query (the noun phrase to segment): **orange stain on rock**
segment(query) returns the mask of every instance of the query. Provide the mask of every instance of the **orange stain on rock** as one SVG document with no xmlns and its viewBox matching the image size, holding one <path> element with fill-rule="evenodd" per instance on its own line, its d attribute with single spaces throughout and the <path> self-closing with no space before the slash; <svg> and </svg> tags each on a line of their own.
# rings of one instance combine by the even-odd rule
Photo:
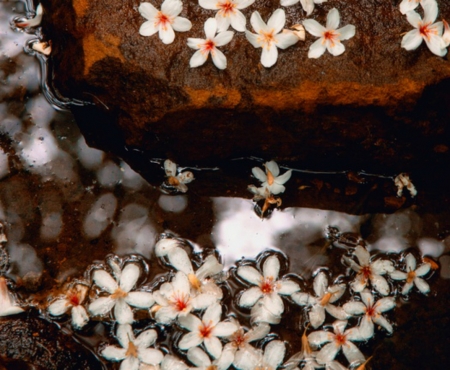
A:
<svg viewBox="0 0 450 370">
<path fill-rule="evenodd" d="M 118 37 L 110 35 L 106 35 L 103 39 L 97 39 L 92 33 L 83 39 L 84 61 L 84 75 L 88 74 L 93 64 L 107 57 L 119 58 L 122 63 L 126 61 L 119 49 L 122 40 Z"/>
<path fill-rule="evenodd" d="M 190 104 L 197 108 L 202 107 L 207 107 L 210 105 L 214 107 L 220 106 L 220 108 L 233 108 L 239 104 L 241 100 L 241 93 L 236 89 L 227 89 L 222 86 L 218 86 L 214 88 L 206 90 L 202 89 L 194 89 L 189 87 L 185 87 L 185 92 L 189 95 L 190 99 Z M 217 101 L 221 101 L 218 103 Z"/>
<path fill-rule="evenodd" d="M 73 0 L 73 7 L 76 13 L 77 17 L 84 17 L 84 14 L 85 16 L 87 9 L 88 11 L 89 4 L 88 0 Z"/>
</svg>

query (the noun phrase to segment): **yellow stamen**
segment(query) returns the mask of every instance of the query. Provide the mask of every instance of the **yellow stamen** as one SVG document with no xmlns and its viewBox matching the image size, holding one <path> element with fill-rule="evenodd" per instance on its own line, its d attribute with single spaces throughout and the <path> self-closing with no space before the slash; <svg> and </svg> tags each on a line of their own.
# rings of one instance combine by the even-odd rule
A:
<svg viewBox="0 0 450 370">
<path fill-rule="evenodd" d="M 128 293 L 124 291 L 120 288 L 117 288 L 116 290 L 111 296 L 112 299 L 118 299 L 127 297 Z"/>
</svg>

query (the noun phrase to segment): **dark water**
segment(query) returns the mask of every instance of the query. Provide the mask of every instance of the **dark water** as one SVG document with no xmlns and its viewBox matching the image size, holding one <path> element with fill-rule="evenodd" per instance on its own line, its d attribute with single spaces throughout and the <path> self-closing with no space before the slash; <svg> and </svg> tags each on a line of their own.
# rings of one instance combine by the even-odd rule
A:
<svg viewBox="0 0 450 370">
<path fill-rule="evenodd" d="M 72 330 L 68 315 L 56 320 L 46 312 L 50 297 L 58 295 L 66 282 L 76 279 L 90 281 L 86 273 L 95 264 L 103 264 L 108 255 L 127 256 L 140 255 L 150 271 L 138 282 L 154 291 L 161 280 L 170 279 L 169 270 L 154 256 L 154 245 L 161 233 L 170 233 L 186 240 L 194 261 L 214 252 L 221 257 L 227 279 L 221 283 L 225 294 L 223 303 L 227 313 L 236 315 L 244 326 L 250 326 L 249 312 L 238 307 L 235 296 L 245 287 L 236 277 L 236 266 L 277 252 L 284 263 L 282 272 L 301 284 L 306 291 L 311 292 L 312 276 L 319 268 L 325 268 L 333 278 L 339 277 L 345 281 L 351 281 L 340 257 L 352 250 L 359 235 L 367 241 L 369 251 L 394 261 L 401 268 L 400 258 L 405 250 L 430 257 L 440 265 L 438 270 L 425 276 L 432 288 L 426 297 L 415 290 L 407 300 L 396 294 L 397 308 L 386 316 L 394 325 L 394 334 L 390 336 L 381 331 L 360 347 L 366 357 L 375 355 L 369 366 L 375 369 L 447 368 L 450 361 L 445 349 L 448 344 L 448 310 L 450 267 L 449 212 L 421 212 L 414 207 L 402 209 L 392 214 L 373 214 L 353 215 L 331 210 L 291 207 L 275 210 L 269 219 L 262 219 L 255 213 L 252 199 L 225 197 L 203 197 L 189 192 L 185 195 L 167 195 L 149 184 L 120 158 L 87 146 L 69 112 L 55 110 L 47 101 L 40 87 L 41 66 L 36 58 L 25 53 L 24 47 L 35 35 L 11 30 L 10 21 L 14 16 L 26 14 L 23 3 L 0 1 L 0 217 L 7 240 L 2 248 L 9 257 L 9 266 L 1 272 L 8 280 L 10 290 L 27 313 L 0 319 L 0 334 L 7 339 L 10 330 L 16 331 L 32 322 L 57 323 L 60 332 L 85 346 L 76 350 L 93 367 L 118 368 L 118 364 L 109 362 L 96 355 L 107 343 L 115 343 L 113 324 L 110 317 L 95 319 L 82 330 Z M 272 326 L 271 335 L 288 342 L 286 359 L 300 349 L 300 340 L 306 316 L 301 308 L 285 300 L 286 310 L 279 325 Z M 1 366 L 8 369 L 39 368 L 38 352 L 34 352 L 13 337 L 12 342 L 0 344 Z M 182 358 L 185 354 L 175 349 L 173 338 L 181 335 L 180 328 L 157 326 L 162 347 Z M 135 328 L 156 327 L 143 310 L 137 312 Z M 329 226 L 337 228 L 343 234 L 338 242 L 329 238 Z M 42 328 L 39 335 L 46 340 L 51 352 L 57 348 L 46 335 L 47 329 Z M 73 344 L 61 340 L 63 352 Z M 63 368 L 84 368 L 76 362 Z M 85 347 L 95 355 L 85 354 Z M 343 355 L 337 358 L 345 364 Z M 48 368 L 62 368 L 53 364 Z M 22 358 L 24 363 L 13 362 Z"/>
</svg>

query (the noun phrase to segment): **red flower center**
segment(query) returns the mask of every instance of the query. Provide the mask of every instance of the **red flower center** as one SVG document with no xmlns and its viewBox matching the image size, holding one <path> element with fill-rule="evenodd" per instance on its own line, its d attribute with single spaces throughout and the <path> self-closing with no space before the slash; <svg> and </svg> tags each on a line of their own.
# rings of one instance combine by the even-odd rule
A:
<svg viewBox="0 0 450 370">
<path fill-rule="evenodd" d="M 211 321 L 209 324 L 203 324 L 199 327 L 199 331 L 200 337 L 205 338 L 209 338 L 211 334 L 213 328 L 212 323 Z"/>
<path fill-rule="evenodd" d="M 187 294 L 180 293 L 182 294 L 175 294 L 172 303 L 176 310 L 181 311 L 183 311 L 188 307 L 189 303 L 189 296 L 185 295 Z"/>
<path fill-rule="evenodd" d="M 237 5 L 230 1 L 227 1 L 223 3 L 219 3 L 218 6 L 222 9 L 220 10 L 224 17 L 231 13 L 234 13 L 234 9 L 236 6 Z"/>
<path fill-rule="evenodd" d="M 343 345 L 346 343 L 346 335 L 342 333 L 337 333 L 335 337 L 335 341 L 337 344 L 342 346 Z"/>
<path fill-rule="evenodd" d="M 212 40 L 208 39 L 208 41 L 207 39 L 204 45 L 204 51 L 208 51 L 208 52 L 214 49 L 215 48 L 215 44 Z"/>
<path fill-rule="evenodd" d="M 265 278 L 262 282 L 260 286 L 260 288 L 263 293 L 263 294 L 267 294 L 272 293 L 274 289 L 273 278 L 271 277 L 267 278 Z"/>
<path fill-rule="evenodd" d="M 436 34 L 436 30 L 429 28 L 430 24 L 421 24 L 419 28 L 419 31 L 422 36 L 428 40 L 430 39 L 431 35 Z"/>
<path fill-rule="evenodd" d="M 336 37 L 337 37 L 337 33 L 333 30 L 326 30 L 323 34 L 324 41 L 328 41 L 330 42 L 332 47 L 334 46 L 337 40 Z"/>
<path fill-rule="evenodd" d="M 369 279 L 372 273 L 370 265 L 367 265 L 362 267 L 359 273 L 363 276 L 365 280 Z"/>
<path fill-rule="evenodd" d="M 366 309 L 366 314 L 371 317 L 377 316 L 376 315 L 376 311 L 374 307 L 375 306 L 369 305 Z"/>
<path fill-rule="evenodd" d="M 167 25 L 171 23 L 170 20 L 170 18 L 161 12 L 158 12 L 158 14 L 156 18 L 157 19 L 156 26 L 161 25 L 165 31 L 167 29 Z"/>
<path fill-rule="evenodd" d="M 77 306 L 80 304 L 80 300 L 79 296 L 76 293 L 72 293 L 68 296 L 68 300 L 72 306 Z"/>
</svg>

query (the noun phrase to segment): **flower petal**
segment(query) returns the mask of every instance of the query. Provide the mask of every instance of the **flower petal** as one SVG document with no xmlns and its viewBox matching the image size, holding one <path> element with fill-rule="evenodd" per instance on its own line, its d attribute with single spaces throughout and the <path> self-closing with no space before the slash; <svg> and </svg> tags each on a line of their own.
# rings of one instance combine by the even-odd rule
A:
<svg viewBox="0 0 450 370">
<path fill-rule="evenodd" d="M 120 288 L 125 292 L 130 292 L 131 290 L 135 285 L 139 277 L 141 272 L 139 267 L 137 264 L 133 263 L 129 263 L 124 267 L 120 280 Z"/>
<path fill-rule="evenodd" d="M 127 356 L 122 362 L 119 368 L 119 370 L 138 370 L 139 368 L 139 363 L 140 363 L 138 358 L 130 356 Z"/>
<path fill-rule="evenodd" d="M 257 167 L 253 167 L 252 169 L 252 173 L 259 181 L 263 182 L 267 181 L 267 176 L 263 170 L 261 168 Z M 255 44 L 254 46 L 255 48 L 260 47 L 260 44 L 258 42 L 255 47 Z M 247 31 L 249 33 L 257 38 L 258 36 Z M 252 41 L 248 40 L 252 43 L 253 45 Z"/>
<path fill-rule="evenodd" d="M 314 291 L 315 292 L 317 297 L 322 297 L 326 292 L 328 285 L 328 279 L 326 275 L 323 271 L 320 271 L 316 276 L 314 279 L 313 283 L 313 287 Z"/>
<path fill-rule="evenodd" d="M 104 315 L 110 312 L 116 302 L 116 300 L 115 300 L 108 296 L 109 297 L 101 297 L 95 300 L 89 305 L 88 310 L 90 314 L 95 316 L 100 315 Z"/>
<path fill-rule="evenodd" d="M 416 276 L 417 276 L 421 277 L 425 275 L 430 271 L 431 267 L 432 266 L 428 263 L 423 263 L 425 264 L 421 264 L 415 271 Z"/>
<path fill-rule="evenodd" d="M 265 337 L 270 331 L 270 327 L 267 323 L 262 323 L 256 326 L 255 326 L 251 329 L 245 334 L 245 337 L 248 342 L 256 341 L 261 339 Z"/>
<path fill-rule="evenodd" d="M 308 19 L 303 21 L 303 24 L 306 30 L 312 35 L 318 37 L 322 37 L 324 32 L 326 32 L 326 31 L 325 27 L 324 27 L 316 21 L 312 19 Z"/>
<path fill-rule="evenodd" d="M 226 69 L 227 65 L 227 60 L 225 56 L 219 49 L 215 48 L 211 51 L 211 54 L 214 65 L 219 69 L 222 70 Z"/>
<path fill-rule="evenodd" d="M 288 280 L 281 280 L 276 284 L 278 285 L 277 290 L 278 294 L 285 295 L 291 295 L 299 291 L 300 291 L 300 286 L 296 283 L 292 281 Z"/>
<path fill-rule="evenodd" d="M 258 11 L 254 11 L 251 16 L 250 21 L 251 24 L 256 33 L 260 33 L 260 31 L 268 31 L 269 29 L 265 23 L 262 19 Z"/>
<path fill-rule="evenodd" d="M 165 355 L 164 358 L 161 363 L 161 370 L 189 370 L 189 368 L 184 362 L 173 356 L 169 355 Z"/>
<path fill-rule="evenodd" d="M 201 320 L 197 317 L 191 314 L 189 314 L 185 316 L 180 316 L 178 319 L 180 325 L 184 328 L 190 331 L 196 332 L 198 329 L 202 324 Z"/>
<path fill-rule="evenodd" d="M 293 301 L 297 304 L 302 306 L 307 305 L 309 305 L 317 303 L 317 299 L 314 297 L 313 297 L 306 293 L 300 292 L 293 294 L 291 297 Z"/>
<path fill-rule="evenodd" d="M 364 356 L 358 348 L 351 342 L 347 341 L 342 347 L 343 351 L 344 354 L 351 365 L 357 363 L 361 363 L 365 361 L 365 357 Z"/>
<path fill-rule="evenodd" d="M 183 17 L 176 17 L 172 23 L 172 27 L 174 31 L 181 32 L 185 32 L 189 31 L 192 27 L 192 22 L 187 19 Z M 182 182 L 185 183 L 189 183 L 187 182 Z"/>
<path fill-rule="evenodd" d="M 251 284 L 259 286 L 263 279 L 263 277 L 254 267 L 250 266 L 240 266 L 237 271 L 237 275 L 243 279 Z"/>
<path fill-rule="evenodd" d="M 394 270 L 393 262 L 388 260 L 379 259 L 371 263 L 371 270 L 373 274 L 383 275 L 388 272 L 393 272 Z"/>
<path fill-rule="evenodd" d="M 389 285 L 385 278 L 379 275 L 373 274 L 370 279 L 373 286 L 380 294 L 384 295 L 388 295 L 390 291 Z"/>
<path fill-rule="evenodd" d="M 436 1 L 435 0 L 431 1 L 425 1 L 421 0 L 421 4 L 423 8 L 424 12 L 423 24 L 432 24 L 436 20 L 438 13 L 438 5 Z"/>
<path fill-rule="evenodd" d="M 145 36 L 151 36 L 158 32 L 158 28 L 156 27 L 155 26 L 155 22 L 153 21 L 145 21 L 140 27 L 139 31 L 140 35 Z"/>
<path fill-rule="evenodd" d="M 264 278 L 269 278 L 274 280 L 272 281 L 277 281 L 280 269 L 280 262 L 277 256 L 272 255 L 274 256 L 269 256 L 265 261 L 262 268 Z"/>
<path fill-rule="evenodd" d="M 290 33 L 283 33 L 276 36 L 278 40 L 277 47 L 283 49 L 285 49 L 290 46 L 294 44 L 298 41 L 298 39 L 294 34 Z M 292 174 L 292 170 L 288 170 L 283 174 L 275 178 L 275 182 L 278 184 L 284 184 L 290 179 Z"/>
<path fill-rule="evenodd" d="M 205 23 L 204 26 L 204 31 L 207 39 L 212 39 L 215 37 L 217 29 L 217 22 L 215 18 L 208 18 Z"/>
<path fill-rule="evenodd" d="M 344 311 L 350 315 L 356 316 L 354 315 L 360 315 L 364 313 L 366 309 L 366 307 L 362 302 L 358 302 L 354 301 L 353 302 L 349 302 L 343 305 L 343 307 Z"/>
<path fill-rule="evenodd" d="M 171 25 L 169 24 L 165 25 L 167 26 L 162 26 L 160 23 L 159 28 L 159 37 L 164 44 L 170 44 L 174 41 L 175 35 L 174 31 Z"/>
<path fill-rule="evenodd" d="M 89 319 L 89 317 L 84 307 L 80 305 L 79 305 L 72 308 L 72 324 L 76 329 L 80 329 L 88 323 Z"/>
<path fill-rule="evenodd" d="M 323 55 L 326 49 L 326 47 L 322 42 L 322 38 L 317 40 L 310 46 L 308 54 L 308 58 L 314 58 L 314 59 L 318 58 Z"/>
<path fill-rule="evenodd" d="M 60 316 L 67 312 L 72 306 L 70 303 L 67 299 L 61 299 L 54 301 L 48 308 L 49 313 L 54 316 Z"/>
<path fill-rule="evenodd" d="M 228 44 L 232 39 L 234 35 L 234 32 L 230 31 L 223 31 L 225 32 L 220 32 L 214 39 L 214 41 L 217 47 L 219 47 Z"/>
<path fill-rule="evenodd" d="M 170 251 L 167 256 L 170 263 L 177 271 L 181 271 L 188 275 L 192 273 L 193 273 L 193 269 L 190 258 L 189 257 L 186 251 L 182 248 L 178 247 L 171 250 Z M 196 53 L 194 55 L 198 53 L 196 51 Z"/>
<path fill-rule="evenodd" d="M 355 26 L 351 25 L 347 25 L 343 27 L 337 30 L 337 31 L 339 34 L 339 39 L 342 40 L 347 40 L 355 36 L 356 30 Z"/>
<path fill-rule="evenodd" d="M 426 294 L 430 291 L 430 287 L 428 283 L 423 279 L 415 277 L 417 278 L 414 279 L 414 283 L 421 293 Z"/>
<path fill-rule="evenodd" d="M 134 341 L 135 339 L 133 331 L 131 325 L 127 324 L 122 324 L 124 325 L 118 325 L 116 333 L 116 336 L 120 344 L 123 348 L 128 348 L 129 344 L 130 341 Z"/>
<path fill-rule="evenodd" d="M 327 304 L 325 307 L 325 310 L 332 316 L 337 319 L 341 320 L 345 320 L 349 318 L 350 316 L 342 307 L 338 307 L 331 304 Z"/>
<path fill-rule="evenodd" d="M 359 328 L 359 333 L 361 337 L 361 338 L 366 339 L 372 338 L 374 334 L 374 325 L 370 316 L 364 315 L 361 320 Z"/>
<path fill-rule="evenodd" d="M 242 307 L 253 307 L 256 302 L 260 299 L 263 294 L 260 288 L 258 287 L 253 287 L 249 289 L 245 291 L 244 291 L 239 300 L 239 305 Z"/>
<path fill-rule="evenodd" d="M 404 272 L 397 270 L 396 270 L 391 273 L 390 272 L 390 277 L 395 280 L 406 280 L 407 278 L 407 274 Z"/>
<path fill-rule="evenodd" d="M 392 326 L 387 320 L 384 316 L 380 315 L 378 316 L 373 318 L 374 323 L 382 327 L 390 334 L 392 334 L 393 330 L 393 328 Z"/>
<path fill-rule="evenodd" d="M 323 364 L 330 362 L 335 358 L 337 354 L 341 347 L 341 346 L 336 345 L 335 341 L 327 344 L 317 353 L 316 359 L 318 363 Z"/>
<path fill-rule="evenodd" d="M 260 299 L 253 307 L 251 311 L 251 322 L 254 323 L 260 323 L 277 324 L 280 322 L 281 316 L 279 315 L 275 315 L 264 306 Z"/>
<path fill-rule="evenodd" d="M 419 4 L 419 2 L 414 0 L 403 0 L 400 4 L 400 11 L 403 15 L 410 11 L 416 9 Z"/>
<path fill-rule="evenodd" d="M 431 34 L 429 38 L 425 38 L 425 41 L 430 51 L 434 54 L 441 57 L 446 55 L 447 51 L 445 43 L 441 36 L 435 35 L 436 34 Z"/>
<path fill-rule="evenodd" d="M 203 342 L 203 338 L 199 336 L 200 335 L 196 332 L 192 332 L 185 334 L 181 339 L 178 344 L 178 348 L 183 349 L 181 350 L 186 350 L 190 348 L 195 347 L 199 345 Z"/>
<path fill-rule="evenodd" d="M 261 363 L 263 355 L 261 350 L 257 350 L 250 346 L 251 349 L 241 350 L 237 351 L 233 363 L 234 367 L 240 370 L 254 370 L 257 366 L 257 365 Z"/>
<path fill-rule="evenodd" d="M 324 307 L 318 304 L 317 304 L 312 307 L 312 308 L 309 313 L 309 317 L 311 324 L 315 329 L 322 325 L 325 320 L 325 311 Z"/>
<path fill-rule="evenodd" d="M 268 310 L 273 314 L 276 316 L 281 316 L 281 315 L 284 311 L 284 305 L 282 300 L 280 296 L 276 293 L 272 293 L 264 296 L 263 295 L 262 302 L 263 304 L 266 308 Z"/>
<path fill-rule="evenodd" d="M 180 14 L 183 6 L 182 1 L 178 0 L 166 0 L 162 3 L 161 7 L 161 11 L 166 15 L 171 16 L 176 16 Z"/>
<path fill-rule="evenodd" d="M 217 325 L 217 323 L 219 323 L 222 313 L 222 308 L 220 304 L 218 303 L 214 303 L 214 304 L 208 307 L 205 312 L 202 319 L 203 322 L 213 326 Z"/>
<path fill-rule="evenodd" d="M 330 333 L 322 330 L 323 331 L 316 331 L 309 334 L 307 338 L 308 338 L 308 342 L 314 347 L 318 347 L 325 343 L 330 342 L 333 338 L 333 334 Z"/>
<path fill-rule="evenodd" d="M 192 56 L 190 60 L 190 66 L 191 68 L 195 68 L 200 66 L 204 64 L 208 58 L 209 53 L 205 53 L 200 50 L 197 50 Z"/>
<path fill-rule="evenodd" d="M 274 34 L 278 34 L 284 27 L 286 19 L 285 12 L 283 9 L 277 9 L 271 16 L 268 21 L 267 25 L 269 29 L 273 29 Z M 277 174 L 273 173 L 274 176 L 278 176 L 278 172 Z"/>
<path fill-rule="evenodd" d="M 419 30 L 415 29 L 414 29 L 405 34 L 402 39 L 401 46 L 403 48 L 407 50 L 414 50 L 418 48 L 422 42 L 423 40 L 422 36 L 420 34 Z"/>
<path fill-rule="evenodd" d="M 410 291 L 414 285 L 412 281 L 410 284 L 408 281 L 406 284 L 405 282 L 404 288 L 403 286 L 402 293 L 403 295 L 407 295 Z"/>
<path fill-rule="evenodd" d="M 269 343 L 265 348 L 263 358 L 265 364 L 269 365 L 269 368 L 276 369 L 280 366 L 283 360 L 285 355 L 286 349 L 285 343 L 279 340 L 274 340 Z"/>
<path fill-rule="evenodd" d="M 138 358 L 141 362 L 149 365 L 153 365 L 155 366 L 160 364 L 164 357 L 163 353 L 160 351 L 156 349 L 152 348 L 139 348 L 138 353 Z"/>
<path fill-rule="evenodd" d="M 207 367 L 211 366 L 211 361 L 207 354 L 200 348 L 198 347 L 193 347 L 188 350 L 187 355 L 188 360 L 196 366 L 199 367 Z"/>
<path fill-rule="evenodd" d="M 353 253 L 357 258 L 361 266 L 365 266 L 369 265 L 370 258 L 370 254 L 365 247 L 361 246 L 358 245 Z"/>
<path fill-rule="evenodd" d="M 339 25 L 340 21 L 340 16 L 338 11 L 335 7 L 328 12 L 326 24 L 326 28 L 329 30 L 336 30 Z"/>
<path fill-rule="evenodd" d="M 214 328 L 212 331 L 212 335 L 219 337 L 226 337 L 231 335 L 238 330 L 238 326 L 234 323 L 230 322 L 219 322 Z"/>
<path fill-rule="evenodd" d="M 139 334 L 134 343 L 137 347 L 143 348 L 147 348 L 154 344 L 156 341 L 158 335 L 157 334 L 155 330 L 151 329 L 147 330 L 146 330 Z"/>
<path fill-rule="evenodd" d="M 179 312 L 172 307 L 170 306 L 166 306 L 168 307 L 162 307 L 156 312 L 155 317 L 156 321 L 159 323 L 165 324 L 169 324 L 178 316 Z"/>
<path fill-rule="evenodd" d="M 192 306 L 194 310 L 198 310 L 205 309 L 217 301 L 217 297 L 215 295 L 206 293 L 207 294 L 201 294 L 192 299 L 191 302 Z"/>
<path fill-rule="evenodd" d="M 93 279 L 94 283 L 102 289 L 112 294 L 113 293 L 117 290 L 118 286 L 118 285 L 114 278 L 107 272 L 103 270 L 96 270 L 93 275 Z"/>
<path fill-rule="evenodd" d="M 242 12 L 238 11 L 240 10 L 235 10 L 235 12 L 229 16 L 231 22 L 231 26 L 237 31 L 240 32 L 244 32 L 246 29 L 246 19 Z M 224 31 L 226 30 L 225 28 Z"/>
<path fill-rule="evenodd" d="M 154 24 L 154 19 L 158 12 L 158 11 L 151 3 L 145 2 L 143 3 L 141 3 L 138 9 L 140 14 L 145 18 L 148 20 L 152 21 Z"/>
<path fill-rule="evenodd" d="M 103 357 L 110 361 L 119 361 L 123 360 L 126 356 L 126 354 L 127 350 L 125 348 L 121 348 L 114 346 L 109 345 L 111 346 L 106 346 L 100 353 Z"/>
<path fill-rule="evenodd" d="M 265 163 L 266 170 L 270 171 L 274 177 L 276 177 L 278 176 L 280 171 L 279 168 L 278 164 L 273 160 L 272 160 Z"/>
<path fill-rule="evenodd" d="M 269 186 L 269 189 L 272 194 L 275 195 L 282 193 L 285 191 L 285 187 L 284 186 L 279 184 L 275 182 L 273 184 Z M 277 49 L 274 47 L 273 47 L 273 48 Z"/>
<path fill-rule="evenodd" d="M 315 5 L 314 4 L 314 0 L 300 0 L 300 2 L 303 8 L 306 13 L 307 16 L 311 14 L 314 9 Z M 318 0 L 316 0 L 317 3 Z"/>
<path fill-rule="evenodd" d="M 380 313 L 385 312 L 394 308 L 396 305 L 395 299 L 392 297 L 386 297 L 377 301 L 375 305 L 376 311 Z"/>
<path fill-rule="evenodd" d="M 119 324 L 131 324 L 134 320 L 133 313 L 129 305 L 122 299 L 118 299 L 114 308 L 114 317 Z"/>
<path fill-rule="evenodd" d="M 216 359 L 221 355 L 222 351 L 222 344 L 220 340 L 216 337 L 214 336 L 210 336 L 212 337 L 204 338 L 204 344 L 207 351 L 214 359 Z"/>
</svg>

